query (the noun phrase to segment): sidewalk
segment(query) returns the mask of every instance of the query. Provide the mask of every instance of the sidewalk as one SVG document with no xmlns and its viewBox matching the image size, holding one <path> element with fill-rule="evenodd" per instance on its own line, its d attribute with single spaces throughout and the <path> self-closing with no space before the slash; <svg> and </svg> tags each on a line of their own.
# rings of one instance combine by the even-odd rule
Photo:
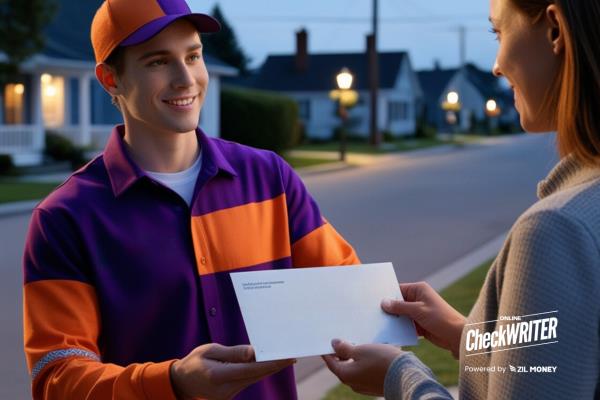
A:
<svg viewBox="0 0 600 400">
<path fill-rule="evenodd" d="M 496 256 L 500 250 L 508 233 L 504 232 L 492 240 L 467 254 L 428 277 L 424 279 L 435 289 L 439 291 L 448 286 L 486 261 Z M 332 389 L 340 384 L 339 380 L 324 366 L 318 370 L 297 383 L 298 393 L 299 400 L 320 400 Z M 448 389 L 455 399 L 458 399 L 458 387 L 452 387 Z"/>
</svg>

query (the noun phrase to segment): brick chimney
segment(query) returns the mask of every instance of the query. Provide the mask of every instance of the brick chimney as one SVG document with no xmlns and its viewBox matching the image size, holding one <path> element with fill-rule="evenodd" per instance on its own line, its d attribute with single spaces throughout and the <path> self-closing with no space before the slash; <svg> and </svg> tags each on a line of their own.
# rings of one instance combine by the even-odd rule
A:
<svg viewBox="0 0 600 400">
<path fill-rule="evenodd" d="M 301 73 L 307 71 L 308 67 L 309 58 L 308 53 L 308 35 L 307 30 L 303 28 L 296 32 L 296 48 L 295 65 L 296 71 Z"/>
</svg>

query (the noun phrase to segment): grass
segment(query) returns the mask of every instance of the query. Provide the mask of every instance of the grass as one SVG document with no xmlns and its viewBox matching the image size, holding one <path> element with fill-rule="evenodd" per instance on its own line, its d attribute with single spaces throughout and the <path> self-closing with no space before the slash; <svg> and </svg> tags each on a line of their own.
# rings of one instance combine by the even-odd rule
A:
<svg viewBox="0 0 600 400">
<path fill-rule="evenodd" d="M 381 154 L 401 152 L 428 148 L 448 144 L 460 144 L 463 140 L 448 141 L 433 137 L 435 138 L 419 138 L 399 139 L 392 142 L 385 142 L 377 148 L 365 142 L 357 142 L 349 141 L 347 147 L 349 153 L 370 154 Z M 333 142 L 319 143 L 309 143 L 298 146 L 293 150 L 316 151 L 339 151 L 340 145 L 338 141 Z"/>
<path fill-rule="evenodd" d="M 284 156 L 285 160 L 295 169 L 317 165 L 330 163 L 339 161 L 334 159 L 308 158 L 288 156 Z"/>
<path fill-rule="evenodd" d="M 445 300 L 464 315 L 467 315 L 473 306 L 477 298 L 488 270 L 491 264 L 491 260 L 481 265 L 474 270 L 445 289 L 440 293 Z M 417 357 L 433 370 L 439 382 L 447 386 L 457 385 L 458 381 L 459 364 L 448 351 L 438 348 L 426 340 L 420 340 L 418 346 L 406 349 L 414 352 Z M 365 396 L 355 393 L 348 387 L 344 385 L 339 385 L 327 393 L 323 400 L 349 400 L 372 399 L 372 397 Z"/>
<path fill-rule="evenodd" d="M 20 201 L 41 199 L 47 196 L 59 183 L 42 183 L 20 182 L 8 180 L 0 180 L 0 203 L 6 203 Z"/>
<path fill-rule="evenodd" d="M 418 139 L 401 139 L 391 142 L 386 142 L 378 148 L 373 147 L 367 143 L 359 142 L 348 142 L 347 147 L 348 152 L 364 154 L 383 154 L 387 153 L 408 151 L 433 147 L 450 143 L 450 142 L 435 138 L 420 138 Z M 329 152 L 334 151 L 339 151 L 339 142 L 334 142 L 306 144 L 297 147 L 293 150 L 312 151 L 325 151 Z"/>
</svg>

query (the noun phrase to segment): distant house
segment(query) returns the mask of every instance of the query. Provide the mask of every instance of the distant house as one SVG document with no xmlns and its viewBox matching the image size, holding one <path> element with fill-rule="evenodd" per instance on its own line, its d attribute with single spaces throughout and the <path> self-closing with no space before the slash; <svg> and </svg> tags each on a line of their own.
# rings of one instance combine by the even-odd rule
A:
<svg viewBox="0 0 600 400">
<path fill-rule="evenodd" d="M 352 125 L 350 129 L 353 134 L 367 136 L 369 131 L 370 96 L 369 91 L 369 73 L 367 52 L 361 53 L 308 54 L 308 34 L 304 29 L 296 33 L 297 47 L 296 55 L 271 55 L 257 71 L 255 75 L 243 80 L 234 78 L 230 83 L 284 94 L 296 100 L 299 106 L 301 119 L 304 123 L 308 137 L 318 139 L 327 139 L 331 137 L 335 127 L 339 126 L 340 122 L 336 114 L 336 105 L 330 97 L 330 91 L 336 88 L 336 75 L 346 66 L 354 76 L 353 89 L 359 93 L 359 101 L 349 114 Z M 378 126 L 381 131 L 386 131 L 396 136 L 413 135 L 416 127 L 416 101 L 421 95 L 421 89 L 407 52 L 379 52 L 379 99 Z"/>
<path fill-rule="evenodd" d="M 121 114 L 111 103 L 110 98 L 97 82 L 94 76 L 95 61 L 90 39 L 90 25 L 96 10 L 101 5 L 101 0 L 59 0 L 57 15 L 46 31 L 46 46 L 42 52 L 32 57 L 21 66 L 22 74 L 19 79 L 0 88 L 0 154 L 10 154 L 15 165 L 33 165 L 42 163 L 45 131 L 54 131 L 69 138 L 76 144 L 94 149 L 102 149 L 114 124 L 122 122 Z M 199 125 L 210 135 L 219 136 L 220 80 L 222 76 L 234 76 L 237 70 L 207 55 L 205 59 L 211 80 Z"/>
<path fill-rule="evenodd" d="M 438 66 L 431 70 L 424 70 L 417 73 L 423 92 L 423 98 L 421 102 L 421 112 L 427 122 L 440 130 L 449 130 L 450 126 L 446 118 L 446 112 L 441 105 L 446 101 L 448 93 L 453 92 L 458 94 L 460 106 L 457 123 L 460 131 L 470 131 L 474 122 L 483 122 L 486 118 L 486 103 L 490 100 L 494 100 L 499 108 L 500 114 L 497 119 L 492 119 L 492 124 L 496 124 L 500 121 L 507 123 L 512 123 L 518 121 L 511 94 L 507 93 L 507 89 L 501 86 L 500 79 L 496 77 L 489 71 L 484 71 L 471 64 L 466 64 L 463 68 L 443 69 Z"/>
</svg>

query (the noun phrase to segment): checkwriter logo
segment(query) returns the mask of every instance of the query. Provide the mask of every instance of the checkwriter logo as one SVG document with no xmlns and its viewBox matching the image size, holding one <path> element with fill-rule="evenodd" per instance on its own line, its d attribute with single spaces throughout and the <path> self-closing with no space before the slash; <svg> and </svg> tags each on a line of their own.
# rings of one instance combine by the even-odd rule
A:
<svg viewBox="0 0 600 400">
<path fill-rule="evenodd" d="M 520 316 L 501 316 L 496 320 L 487 321 L 476 323 L 470 323 L 466 325 L 467 330 L 465 344 L 466 356 L 468 357 L 497 352 L 514 350 L 523 348 L 547 345 L 558 343 L 558 310 Z M 509 366 L 511 372 L 515 366 Z"/>
</svg>

